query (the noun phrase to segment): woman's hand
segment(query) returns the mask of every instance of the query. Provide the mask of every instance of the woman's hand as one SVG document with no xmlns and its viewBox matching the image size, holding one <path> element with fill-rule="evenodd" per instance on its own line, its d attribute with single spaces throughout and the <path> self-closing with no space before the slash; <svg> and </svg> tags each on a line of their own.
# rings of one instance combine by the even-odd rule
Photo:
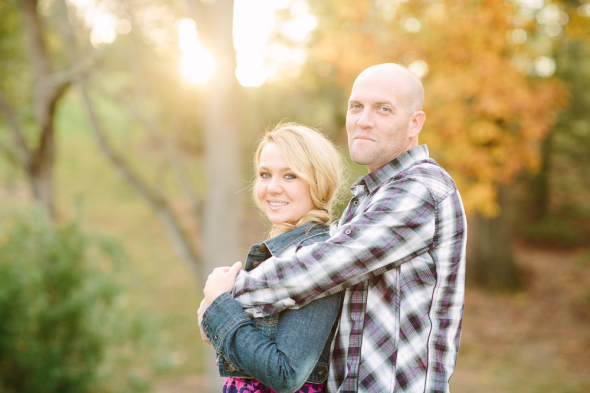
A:
<svg viewBox="0 0 590 393">
<path fill-rule="evenodd" d="M 236 277 L 242 266 L 241 262 L 237 262 L 230 268 L 227 267 L 215 268 L 208 278 L 204 290 L 206 304 L 210 305 L 217 297 L 226 292 L 232 292 Z"/>
<path fill-rule="evenodd" d="M 209 340 L 205 334 L 203 330 L 202 325 L 203 316 L 205 312 L 208 307 L 208 304 L 206 303 L 206 299 L 203 299 L 198 310 L 198 321 L 200 332 L 201 337 L 204 342 L 212 346 Z"/>
<path fill-rule="evenodd" d="M 202 327 L 203 317 L 205 312 L 209 306 L 216 298 L 225 292 L 231 292 L 235 283 L 235 279 L 241 267 L 241 262 L 237 262 L 231 267 L 222 267 L 214 269 L 212 273 L 209 276 L 204 289 L 205 298 L 202 301 L 198 310 L 198 321 L 201 337 L 204 342 L 212 346 Z"/>
</svg>

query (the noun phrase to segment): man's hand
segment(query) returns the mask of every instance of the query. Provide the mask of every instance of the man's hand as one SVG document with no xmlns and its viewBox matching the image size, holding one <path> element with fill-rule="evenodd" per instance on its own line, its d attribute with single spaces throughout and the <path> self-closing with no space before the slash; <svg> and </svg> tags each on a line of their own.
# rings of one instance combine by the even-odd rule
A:
<svg viewBox="0 0 590 393">
<path fill-rule="evenodd" d="M 231 292 L 235 283 L 236 277 L 242 266 L 241 262 L 236 262 L 231 268 L 223 267 L 214 269 L 208 278 L 204 290 L 206 304 L 212 304 L 215 299 L 225 292 Z"/>
<path fill-rule="evenodd" d="M 206 343 L 212 346 L 209 340 L 205 334 L 202 325 L 203 316 L 208 306 L 206 299 L 203 299 L 198 310 L 198 323 L 202 340 Z"/>
</svg>

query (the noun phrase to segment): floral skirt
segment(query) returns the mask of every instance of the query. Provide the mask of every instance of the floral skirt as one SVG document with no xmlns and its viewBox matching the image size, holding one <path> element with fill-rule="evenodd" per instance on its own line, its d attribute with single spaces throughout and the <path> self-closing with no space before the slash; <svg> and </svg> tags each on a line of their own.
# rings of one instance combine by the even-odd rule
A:
<svg viewBox="0 0 590 393">
<path fill-rule="evenodd" d="M 275 393 L 275 392 L 258 381 L 254 379 L 246 379 L 227 377 L 225 380 L 223 388 L 223 393 Z M 305 383 L 296 393 L 317 393 L 325 391 L 324 384 Z"/>
</svg>

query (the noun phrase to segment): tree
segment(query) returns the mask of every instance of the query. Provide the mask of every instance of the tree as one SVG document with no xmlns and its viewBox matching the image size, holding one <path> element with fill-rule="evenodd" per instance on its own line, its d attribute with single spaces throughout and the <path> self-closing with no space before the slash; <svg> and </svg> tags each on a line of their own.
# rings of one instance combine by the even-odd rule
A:
<svg viewBox="0 0 590 393">
<path fill-rule="evenodd" d="M 564 244 L 583 244 L 589 230 L 584 223 L 590 211 L 590 207 L 587 202 L 590 189 L 586 174 L 590 167 L 589 135 L 587 131 L 590 121 L 587 108 L 590 102 L 586 96 L 586 92 L 590 86 L 590 75 L 587 70 L 590 59 L 590 27 L 588 23 L 590 7 L 569 0 L 546 5 L 541 11 L 544 15 L 536 24 L 535 29 L 542 32 L 554 24 L 557 17 L 567 21 L 562 30 L 548 31 L 553 35 L 545 37 L 549 54 L 556 59 L 556 74 L 566 84 L 570 97 L 570 105 L 559 113 L 557 122 L 543 142 L 542 149 L 542 160 L 539 172 L 531 180 L 531 197 L 526 200 L 533 208 L 530 215 L 532 219 L 527 225 L 526 234 L 530 239 L 556 242 Z"/>
<path fill-rule="evenodd" d="M 47 48 L 46 39 L 48 31 L 44 26 L 37 7 L 37 0 L 20 0 L 19 2 L 29 55 L 31 65 L 34 71 L 32 85 L 35 123 L 33 135 L 29 136 L 26 130 L 25 123 L 10 103 L 9 93 L 0 89 L 0 110 L 13 135 L 13 140 L 10 146 L 4 146 L 3 152 L 26 173 L 35 198 L 43 203 L 51 217 L 55 216 L 53 181 L 53 167 L 56 153 L 54 121 L 56 108 L 58 103 L 71 83 L 74 75 L 80 70 L 64 70 L 55 74 L 51 50 Z M 1 7 L 11 8 L 10 4 Z"/>
<path fill-rule="evenodd" d="M 236 63 L 232 37 L 233 1 L 219 0 L 213 3 L 189 2 L 205 41 L 212 50 L 218 66 L 214 77 L 201 93 L 203 98 L 194 100 L 204 106 L 200 127 L 204 139 L 207 182 L 207 194 L 204 201 L 195 193 L 177 157 L 174 144 L 162 136 L 164 127 L 163 116 L 147 117 L 138 109 L 142 102 L 151 98 L 140 82 L 129 89 L 132 94 L 131 105 L 126 98 L 115 97 L 159 143 L 170 166 L 175 174 L 184 195 L 190 202 L 193 219 L 202 227 L 200 245 L 195 245 L 178 216 L 172 209 L 170 199 L 158 184 L 150 185 L 134 167 L 130 159 L 118 150 L 105 132 L 90 96 L 90 85 L 87 79 L 81 78 L 78 82 L 88 113 L 91 127 L 101 150 L 123 177 L 152 208 L 162 223 L 176 252 L 195 275 L 202 287 L 209 272 L 219 265 L 230 264 L 239 259 L 242 210 L 242 203 L 237 193 L 241 188 L 240 136 L 238 130 L 240 111 L 239 91 L 235 74 Z M 84 64 L 84 54 L 78 47 L 76 33 L 70 26 L 77 24 L 64 0 L 60 2 L 61 18 L 72 64 Z M 217 392 L 220 388 L 217 378 L 211 378 L 209 390 Z M 216 364 L 210 361 L 208 375 L 217 375 Z M 128 64 L 134 64 L 136 59 L 129 59 Z M 126 11 L 135 11 L 129 7 Z"/>
<path fill-rule="evenodd" d="M 469 261 L 471 270 L 484 286 L 514 288 L 518 283 L 510 250 L 510 226 L 503 223 L 501 202 L 506 198 L 498 198 L 498 189 L 514 182 L 522 171 L 538 169 L 540 161 L 539 145 L 555 121 L 556 109 L 564 103 L 564 90 L 556 80 L 533 79 L 516 69 L 514 57 L 522 52 L 534 54 L 532 49 L 510 43 L 505 37 L 512 29 L 517 7 L 494 1 L 412 2 L 347 2 L 332 0 L 317 6 L 319 15 L 335 15 L 331 20 L 325 19 L 314 47 L 315 55 L 336 69 L 340 83 L 348 85 L 361 70 L 371 65 L 386 62 L 395 62 L 407 66 L 421 77 L 427 92 L 425 106 L 427 120 L 420 139 L 428 144 L 434 158 L 452 174 L 463 196 L 467 212 L 477 216 L 473 252 Z M 477 223 L 489 227 L 489 233 L 497 237 L 477 239 Z M 494 246 L 484 247 L 488 241 Z"/>
</svg>

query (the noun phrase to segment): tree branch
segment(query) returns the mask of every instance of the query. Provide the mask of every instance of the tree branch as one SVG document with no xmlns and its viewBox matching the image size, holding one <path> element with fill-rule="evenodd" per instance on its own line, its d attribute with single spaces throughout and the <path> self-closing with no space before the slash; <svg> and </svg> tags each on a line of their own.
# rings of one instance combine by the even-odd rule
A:
<svg viewBox="0 0 590 393">
<path fill-rule="evenodd" d="M 82 92 L 85 105 L 90 119 L 92 130 L 98 143 L 99 148 L 121 175 L 152 207 L 163 224 L 170 240 L 175 251 L 187 265 L 192 272 L 199 277 L 202 273 L 199 268 L 202 264 L 199 256 L 194 251 L 190 245 L 190 242 L 170 208 L 165 198 L 147 185 L 135 171 L 133 171 L 130 165 L 122 156 L 117 153 L 113 147 L 108 141 L 99 123 L 94 110 L 84 82 L 81 82 L 80 87 Z"/>
<path fill-rule="evenodd" d="M 211 20 L 210 16 L 211 10 L 211 3 L 216 0 L 185 0 L 191 12 L 191 16 L 196 23 L 199 34 L 199 40 L 204 43 L 207 48 L 209 41 L 212 38 L 207 34 L 211 32 Z"/>
<path fill-rule="evenodd" d="M 76 83 L 88 76 L 90 72 L 93 68 L 90 64 L 78 63 L 71 68 L 66 70 L 55 72 L 51 75 L 53 87 L 58 90 L 64 86 Z"/>
<path fill-rule="evenodd" d="M 204 272 L 201 268 L 202 264 L 199 255 L 194 251 L 188 238 L 170 208 L 165 198 L 143 181 L 139 175 L 132 168 L 122 155 L 118 154 L 115 149 L 109 142 L 98 120 L 88 92 L 86 79 L 82 78 L 78 83 L 89 118 L 92 131 L 97 141 L 99 148 L 124 179 L 144 198 L 153 209 L 163 225 L 175 251 L 185 263 L 189 269 L 198 277 L 203 277 Z M 58 11 L 62 21 L 63 31 L 66 40 L 70 57 L 73 64 L 79 64 L 80 58 L 71 21 L 68 14 L 68 7 L 65 0 L 59 0 Z"/>
<path fill-rule="evenodd" d="M 11 147 L 1 141 L 0 142 L 0 153 L 4 153 L 2 154 L 12 163 L 16 165 L 23 166 L 23 163 L 20 156 L 14 152 L 14 150 L 10 148 Z"/>
<path fill-rule="evenodd" d="M 121 96 L 107 93 L 103 92 L 120 105 L 125 107 L 135 120 L 139 122 L 159 144 L 163 148 L 166 159 L 170 165 L 175 176 L 177 182 L 186 197 L 189 201 L 193 215 L 200 221 L 202 220 L 202 202 L 192 186 L 184 168 L 178 158 L 179 155 L 175 147 L 168 138 L 163 138 L 160 134 L 159 129 L 153 125 L 159 123 L 148 119 L 139 111 L 135 105 L 130 105 L 128 100 Z"/>
<path fill-rule="evenodd" d="M 27 145 L 22 131 L 14 113 L 12 109 L 5 96 L 0 91 L 0 108 L 4 116 L 12 131 L 14 140 L 17 148 L 21 150 L 21 156 L 19 156 L 18 161 L 28 173 L 29 167 L 28 161 L 31 156 L 31 152 Z"/>
</svg>

